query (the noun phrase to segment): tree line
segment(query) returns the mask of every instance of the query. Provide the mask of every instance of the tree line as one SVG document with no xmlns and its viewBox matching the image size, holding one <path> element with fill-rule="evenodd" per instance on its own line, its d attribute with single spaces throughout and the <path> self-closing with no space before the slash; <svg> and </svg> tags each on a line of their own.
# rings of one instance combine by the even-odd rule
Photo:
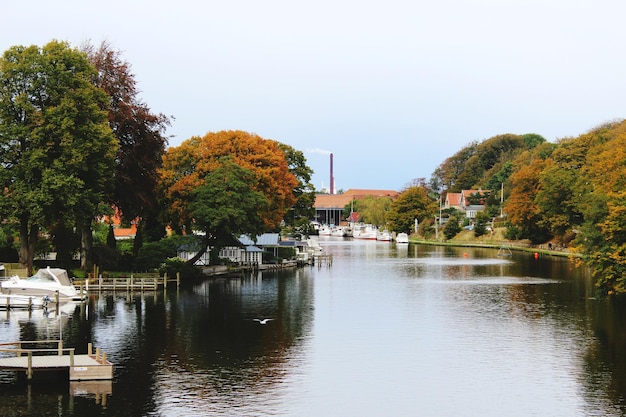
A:
<svg viewBox="0 0 626 417">
<path fill-rule="evenodd" d="M 577 137 L 564 137 L 553 143 L 536 134 L 517 135 L 513 134 L 498 135 L 485 140 L 472 142 L 444 160 L 433 173 L 427 184 L 423 178 L 407 186 L 397 199 L 388 205 L 389 209 L 381 217 L 381 203 L 373 204 L 365 200 L 358 207 L 367 217 L 398 231 L 412 230 L 414 219 L 420 222 L 419 233 L 427 237 L 432 236 L 435 221 L 440 215 L 447 221 L 441 231 L 444 238 L 451 239 L 461 230 L 459 224 L 463 213 L 441 207 L 447 193 L 481 189 L 486 211 L 478 214 L 475 220 L 474 231 L 477 236 L 486 232 L 486 224 L 495 219 L 506 228 L 506 237 L 513 240 L 526 240 L 534 244 L 551 243 L 558 247 L 565 247 L 582 256 L 582 262 L 590 267 L 599 289 L 608 294 L 626 292 L 626 121 L 618 120 L 603 124 Z"/>
<path fill-rule="evenodd" d="M 32 274 L 36 254 L 54 249 L 59 264 L 70 268 L 76 253 L 80 252 L 80 268 L 89 271 L 96 260 L 108 257 L 112 252 L 98 252 L 116 246 L 112 225 L 101 222 L 118 212 L 126 224 L 137 222 L 137 233 L 128 254 L 136 259 L 144 243 L 164 238 L 167 225 L 175 232 L 202 235 L 203 248 L 226 242 L 229 236 L 239 233 L 257 233 L 278 228 L 284 217 L 297 227 L 308 224 L 313 209 L 314 189 L 310 182 L 312 171 L 307 165 L 303 153 L 281 143 L 241 131 L 218 132 L 190 138 L 178 147 L 169 147 L 165 132 L 174 117 L 154 112 L 139 98 L 135 77 L 128 62 L 106 43 L 75 48 L 65 42 L 53 41 L 43 46 L 15 46 L 5 51 L 0 60 L 0 174 L 1 252 L 4 260 L 16 245 L 18 262 Z"/>
<path fill-rule="evenodd" d="M 274 140 L 241 131 L 212 132 L 187 139 L 180 146 L 167 148 L 166 130 L 174 117 L 153 112 L 140 98 L 130 64 L 106 43 L 75 48 L 64 42 L 53 41 L 43 46 L 16 46 L 5 51 L 0 60 L 0 214 L 0 254 L 16 246 L 19 262 L 31 272 L 37 252 L 55 249 L 58 263 L 70 265 L 76 252 L 80 251 L 81 269 L 89 270 L 103 245 L 115 246 L 111 226 L 100 221 L 118 211 L 125 223 L 138 222 L 137 234 L 127 255 L 136 260 L 145 244 L 163 239 L 167 225 L 175 235 L 194 234 L 202 237 L 197 256 L 209 248 L 218 248 L 239 233 L 255 234 L 278 229 L 286 222 L 305 235 L 314 214 L 315 191 L 310 181 L 312 173 L 302 152 Z M 486 212 L 478 216 L 475 232 L 481 234 L 488 219 L 501 216 L 509 238 L 541 243 L 549 241 L 577 250 L 591 268 L 600 288 L 609 293 L 626 293 L 626 190 L 626 122 L 619 120 L 601 125 L 577 137 L 562 138 L 551 144 L 538 134 L 504 134 L 472 142 L 441 162 L 428 181 L 420 178 L 407 185 L 396 199 L 360 199 L 350 208 L 395 231 L 412 231 L 418 219 L 421 234 L 429 235 L 438 216 L 452 218 L 459 215 L 440 208 L 447 193 L 470 189 L 485 189 Z M 442 231 L 447 239 L 458 232 L 459 217 Z"/>
</svg>

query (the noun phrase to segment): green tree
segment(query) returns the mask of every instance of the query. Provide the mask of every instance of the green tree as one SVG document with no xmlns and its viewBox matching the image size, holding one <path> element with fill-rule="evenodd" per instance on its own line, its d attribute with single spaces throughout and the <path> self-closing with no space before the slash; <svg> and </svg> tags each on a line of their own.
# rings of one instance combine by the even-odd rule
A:
<svg viewBox="0 0 626 417">
<path fill-rule="evenodd" d="M 389 210 L 388 217 L 389 225 L 390 229 L 396 232 L 412 232 L 416 219 L 421 223 L 426 219 L 433 217 L 438 209 L 438 204 L 429 197 L 428 193 L 428 189 L 423 186 L 414 186 L 402 191 L 397 198 L 393 201 Z"/>
<path fill-rule="evenodd" d="M 193 264 L 204 254 L 209 246 L 213 247 L 216 252 L 236 235 L 247 234 L 254 237 L 263 232 L 265 227 L 264 218 L 260 215 L 269 205 L 269 201 L 261 192 L 253 190 L 249 185 L 254 179 L 254 173 L 237 165 L 228 156 L 220 159 L 220 165 L 206 175 L 202 184 L 192 192 L 192 200 L 188 207 L 194 219 L 193 228 L 201 232 L 204 236 L 202 248 L 188 263 Z"/>
<path fill-rule="evenodd" d="M 112 173 L 117 145 L 107 121 L 107 95 L 91 83 L 94 71 L 84 54 L 62 42 L 52 41 L 42 48 L 15 46 L 6 51 L 0 61 L 0 162 L 3 168 L 1 178 L 3 190 L 1 207 L 5 216 L 16 219 L 20 226 L 20 263 L 32 272 L 35 247 L 41 227 L 75 224 L 82 235 L 82 266 L 90 256 L 91 221 L 100 213 L 99 203 L 108 200 L 112 185 Z"/>
<path fill-rule="evenodd" d="M 344 217 L 347 219 L 352 211 L 359 213 L 360 220 L 366 223 L 378 226 L 385 226 L 387 223 L 387 217 L 393 200 L 389 197 L 378 197 L 371 195 L 369 195 L 362 198 L 356 199 L 352 202 L 344 207 Z"/>
<path fill-rule="evenodd" d="M 485 212 L 479 212 L 476 216 L 474 225 L 474 229 L 473 229 L 475 237 L 479 237 L 487 233 L 486 225 L 490 218 Z"/>
<path fill-rule="evenodd" d="M 312 219 L 315 213 L 315 188 L 311 181 L 313 170 L 306 165 L 306 159 L 303 152 L 299 151 L 288 145 L 280 143 L 277 145 L 285 154 L 285 158 L 288 164 L 290 171 L 298 181 L 297 185 L 293 190 L 293 194 L 296 200 L 290 211 L 285 218 L 285 223 L 302 232 L 303 234 L 308 235 L 310 231 L 310 219 Z"/>
<path fill-rule="evenodd" d="M 455 236 L 461 231 L 461 227 L 457 218 L 453 216 L 451 216 L 445 224 L 443 230 L 444 235 L 447 239 L 451 239 Z"/>
</svg>

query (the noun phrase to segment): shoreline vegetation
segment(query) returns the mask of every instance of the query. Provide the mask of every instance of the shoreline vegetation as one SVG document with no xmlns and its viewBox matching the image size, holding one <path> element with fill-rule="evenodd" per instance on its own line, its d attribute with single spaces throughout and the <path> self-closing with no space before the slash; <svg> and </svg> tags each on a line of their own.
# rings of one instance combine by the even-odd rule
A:
<svg viewBox="0 0 626 417">
<path fill-rule="evenodd" d="M 422 236 L 412 234 L 409 239 L 410 243 L 427 245 L 440 246 L 467 247 L 490 248 L 496 249 L 505 248 L 515 251 L 534 253 L 545 255 L 563 257 L 574 257 L 579 258 L 583 256 L 568 247 L 561 247 L 554 245 L 551 250 L 547 242 L 543 244 L 535 245 L 527 240 L 511 240 L 504 238 L 504 233 L 507 228 L 495 228 L 493 234 L 489 233 L 479 237 L 475 237 L 473 231 L 463 230 L 453 238 L 448 240 L 442 238 L 436 239 L 427 239 Z"/>
</svg>

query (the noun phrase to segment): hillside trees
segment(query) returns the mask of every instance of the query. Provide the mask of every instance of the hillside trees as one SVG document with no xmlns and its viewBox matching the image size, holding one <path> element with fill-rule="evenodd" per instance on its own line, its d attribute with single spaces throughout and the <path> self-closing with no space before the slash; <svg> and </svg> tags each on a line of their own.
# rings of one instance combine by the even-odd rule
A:
<svg viewBox="0 0 626 417">
<path fill-rule="evenodd" d="M 210 192 L 228 194 L 228 183 L 222 182 L 220 191 L 209 175 L 217 169 L 229 171 L 233 180 L 244 181 L 252 194 L 246 197 L 250 201 L 262 194 L 267 202 L 253 207 L 255 217 L 264 220 L 262 229 L 256 222 L 242 224 L 237 231 L 254 235 L 262 230 L 266 231 L 278 228 L 285 215 L 297 200 L 293 191 L 298 185 L 298 180 L 290 170 L 285 153 L 276 141 L 261 138 L 260 136 L 241 131 L 223 131 L 214 133 L 211 132 L 202 137 L 195 136 L 182 143 L 179 147 L 169 148 L 164 157 L 163 167 L 160 171 L 163 196 L 168 206 L 168 214 L 173 229 L 206 230 L 203 220 L 195 217 L 201 210 L 199 201 L 207 201 Z M 233 164 L 238 166 L 243 170 L 234 170 Z M 230 162 L 224 166 L 226 156 Z M 211 242 L 205 241 L 206 246 Z"/>
<path fill-rule="evenodd" d="M 94 72 L 85 55 L 62 42 L 52 41 L 42 48 L 15 46 L 6 51 L 0 61 L 0 162 L 2 169 L 0 179 L 3 188 L 0 205 L 3 215 L 18 221 L 20 230 L 20 263 L 32 273 L 35 246 L 41 226 L 76 225 L 84 241 L 91 236 L 91 220 L 103 210 L 100 203 L 107 200 L 113 184 L 109 174 L 113 169 L 117 144 L 107 121 L 107 95 L 91 83 Z"/>
<path fill-rule="evenodd" d="M 580 137 L 580 142 L 589 145 L 585 164 L 580 168 L 580 179 L 578 187 L 578 207 L 584 218 L 576 240 L 576 245 L 585 256 L 586 262 L 591 268 L 598 286 L 608 292 L 626 293 L 626 191 L 626 122 L 622 121 L 603 125 Z"/>
<path fill-rule="evenodd" d="M 505 182 L 512 173 L 510 162 L 523 151 L 535 148 L 545 142 L 544 138 L 536 134 L 517 135 L 513 134 L 502 134 L 487 139 L 481 142 L 475 141 L 463 148 L 447 159 L 436 169 L 431 180 L 431 184 L 439 184 L 446 190 L 450 192 L 459 192 L 464 189 L 482 188 L 494 191 L 500 188 L 501 184 Z"/>
</svg>

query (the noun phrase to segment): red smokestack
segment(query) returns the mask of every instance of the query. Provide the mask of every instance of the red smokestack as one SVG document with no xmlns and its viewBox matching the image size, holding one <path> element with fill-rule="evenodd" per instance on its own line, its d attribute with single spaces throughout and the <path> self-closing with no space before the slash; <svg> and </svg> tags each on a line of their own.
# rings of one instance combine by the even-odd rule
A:
<svg viewBox="0 0 626 417">
<path fill-rule="evenodd" d="M 334 154 L 330 153 L 330 193 L 331 195 L 334 194 L 334 186 L 333 167 L 333 155 Z"/>
</svg>

